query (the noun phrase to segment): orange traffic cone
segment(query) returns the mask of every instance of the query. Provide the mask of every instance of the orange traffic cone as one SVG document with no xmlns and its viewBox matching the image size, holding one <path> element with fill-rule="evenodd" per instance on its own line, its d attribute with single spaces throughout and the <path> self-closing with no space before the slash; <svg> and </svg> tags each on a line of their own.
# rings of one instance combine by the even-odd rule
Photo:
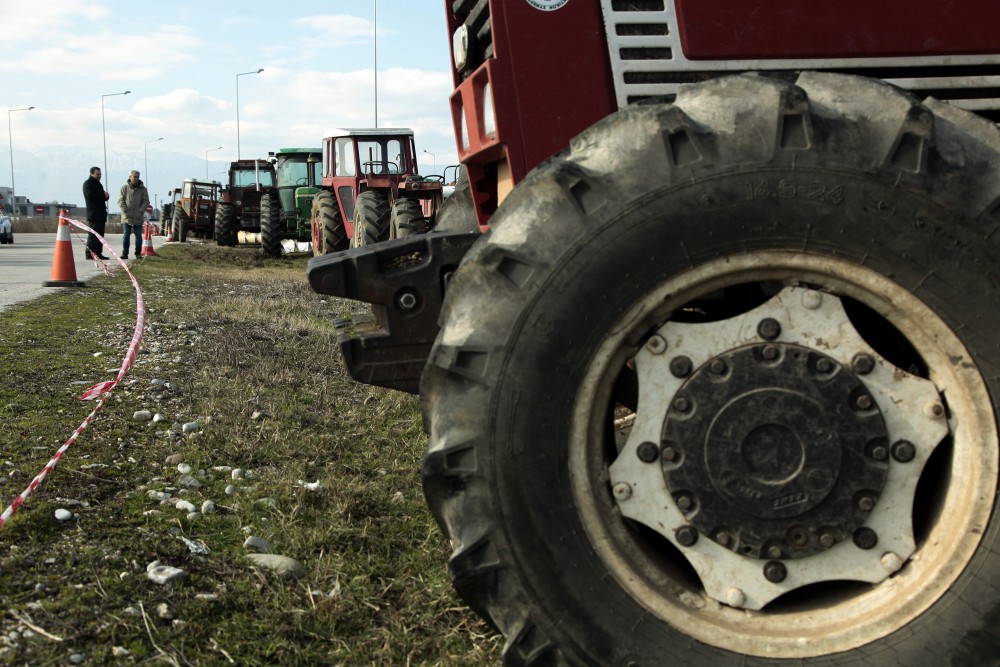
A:
<svg viewBox="0 0 1000 667">
<path fill-rule="evenodd" d="M 173 234 L 173 225 L 171 219 L 164 222 L 166 229 L 166 237 L 165 241 L 169 243 L 174 241 Z"/>
<path fill-rule="evenodd" d="M 51 275 L 51 279 L 43 282 L 43 286 L 85 286 L 84 282 L 78 280 L 73 255 L 69 226 L 65 219 L 67 210 L 60 210 L 55 250 Z"/>
<path fill-rule="evenodd" d="M 150 228 L 148 221 L 144 225 L 144 235 L 142 247 L 140 255 L 141 257 L 152 256 L 158 256 L 152 244 Z"/>
</svg>

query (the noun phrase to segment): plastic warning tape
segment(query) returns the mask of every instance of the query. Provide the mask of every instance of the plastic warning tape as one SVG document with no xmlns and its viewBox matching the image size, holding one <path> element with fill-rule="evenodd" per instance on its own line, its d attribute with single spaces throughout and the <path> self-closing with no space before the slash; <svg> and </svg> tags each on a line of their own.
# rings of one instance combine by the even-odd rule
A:
<svg viewBox="0 0 1000 667">
<path fill-rule="evenodd" d="M 146 312 L 140 286 L 124 261 L 114 255 L 129 277 L 135 289 L 136 297 L 136 324 L 131 342 L 116 376 L 114 380 L 99 383 L 91 387 L 80 396 L 80 400 L 92 400 L 100 396 L 92 411 L 74 431 L 22 493 L 0 514 L 0 529 L 13 516 L 33 491 L 40 485 L 81 433 L 90 423 L 109 398 L 114 388 L 118 385 L 135 363 L 140 347 L 145 326 Z M 111 248 L 100 234 L 96 234 L 87 224 L 63 217 L 71 225 L 96 235 L 105 247 Z"/>
</svg>

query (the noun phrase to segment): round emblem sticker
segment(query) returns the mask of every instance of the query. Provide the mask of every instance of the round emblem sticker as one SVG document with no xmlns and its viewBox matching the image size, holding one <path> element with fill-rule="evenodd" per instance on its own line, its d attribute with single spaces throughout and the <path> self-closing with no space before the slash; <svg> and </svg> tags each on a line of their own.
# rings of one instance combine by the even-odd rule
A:
<svg viewBox="0 0 1000 667">
<path fill-rule="evenodd" d="M 569 0 L 526 0 L 529 4 L 537 9 L 545 11 L 553 11 L 562 8 Z"/>
</svg>

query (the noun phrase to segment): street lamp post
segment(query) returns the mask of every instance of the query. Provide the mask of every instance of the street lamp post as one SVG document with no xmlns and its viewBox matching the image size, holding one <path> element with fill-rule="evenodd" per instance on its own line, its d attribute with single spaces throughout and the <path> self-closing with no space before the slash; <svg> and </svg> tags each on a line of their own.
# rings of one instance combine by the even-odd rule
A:
<svg viewBox="0 0 1000 667">
<path fill-rule="evenodd" d="M 425 149 L 422 151 L 432 156 L 432 162 L 434 170 L 436 171 L 436 155 Z"/>
<path fill-rule="evenodd" d="M 25 107 L 10 109 L 8 111 L 8 124 L 9 146 L 11 169 L 11 210 L 13 218 L 18 219 L 17 210 L 15 189 L 14 180 L 14 165 L 13 160 L 12 137 L 11 120 L 10 113 L 17 111 L 22 111 L 31 110 L 35 108 L 34 106 Z"/>
<path fill-rule="evenodd" d="M 146 175 L 146 179 L 145 184 L 147 188 L 147 192 L 150 189 L 149 184 L 148 163 L 147 158 L 147 147 L 149 143 L 157 142 L 163 140 L 163 137 L 152 140 L 144 141 L 144 172 Z"/>
<path fill-rule="evenodd" d="M 261 68 L 257 70 L 236 74 L 236 109 L 237 131 L 237 146 L 238 150 L 237 155 L 237 159 L 240 160 L 240 132 L 239 125 L 240 127 L 239 114 L 239 77 L 241 76 L 253 74 L 259 74 L 265 70 Z"/>
<path fill-rule="evenodd" d="M 106 136 L 106 132 L 104 106 L 104 98 L 109 96 L 128 95 L 131 91 L 127 90 L 123 92 L 110 94 L 102 94 L 101 97 L 102 121 L 102 134 L 104 154 L 104 170 L 103 175 L 105 186 L 105 191 L 107 191 L 107 184 L 110 183 L 110 178 L 108 174 L 107 163 Z"/>
<path fill-rule="evenodd" d="M 223 149 L 223 145 L 218 147 L 209 149 L 205 151 L 206 173 L 206 180 L 209 180 L 209 170 L 208 153 L 212 151 Z"/>
</svg>

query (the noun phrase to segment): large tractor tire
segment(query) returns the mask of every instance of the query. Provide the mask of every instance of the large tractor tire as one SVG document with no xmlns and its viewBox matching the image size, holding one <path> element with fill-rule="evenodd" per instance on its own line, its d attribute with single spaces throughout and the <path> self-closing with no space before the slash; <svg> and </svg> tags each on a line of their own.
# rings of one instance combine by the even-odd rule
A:
<svg viewBox="0 0 1000 667">
<path fill-rule="evenodd" d="M 463 599 L 506 635 L 505 665 L 682 665 L 691 666 L 906 665 L 910 667 L 993 664 L 1000 653 L 1000 522 L 997 517 L 998 441 L 996 399 L 1000 394 L 999 308 L 1000 134 L 994 124 L 932 98 L 922 103 L 874 79 L 804 72 L 792 83 L 761 77 L 729 77 L 683 88 L 674 104 L 633 106 L 595 125 L 516 187 L 453 277 L 421 388 L 430 441 L 422 472 L 428 504 L 454 547 L 448 569 Z"/>
<path fill-rule="evenodd" d="M 362 247 L 389 239 L 390 230 L 389 225 L 390 210 L 388 202 L 384 194 L 376 191 L 365 191 L 360 194 L 356 200 L 353 224 L 353 234 L 351 240 L 351 247 Z"/>
<path fill-rule="evenodd" d="M 311 221 L 314 257 L 346 249 L 351 245 L 344 222 L 336 200 L 332 192 L 325 190 L 320 190 L 314 196 L 311 209 Z"/>
<path fill-rule="evenodd" d="M 426 231 L 426 222 L 422 210 L 420 202 L 416 200 L 399 197 L 392 203 L 390 215 L 390 231 L 389 238 L 394 239 L 405 238 Z"/>
<path fill-rule="evenodd" d="M 433 229 L 439 231 L 462 232 L 478 232 L 479 228 L 466 169 L 462 164 L 457 177 L 454 192 L 443 203 L 435 215 L 431 225 Z"/>
<path fill-rule="evenodd" d="M 172 226 L 172 237 L 174 241 L 181 242 L 186 242 L 187 238 L 187 232 L 190 222 L 190 218 L 180 206 L 176 206 L 174 210 L 173 217 L 171 222 Z"/>
<path fill-rule="evenodd" d="M 237 238 L 236 219 L 234 207 L 230 204 L 225 204 L 221 203 L 217 206 L 215 220 L 215 238 L 217 245 L 231 247 L 237 245 Z"/>
<path fill-rule="evenodd" d="M 277 196 L 264 195 L 261 200 L 261 242 L 264 255 L 273 258 L 281 257 L 282 251 L 281 245 L 283 228 L 280 203 Z"/>
</svg>

